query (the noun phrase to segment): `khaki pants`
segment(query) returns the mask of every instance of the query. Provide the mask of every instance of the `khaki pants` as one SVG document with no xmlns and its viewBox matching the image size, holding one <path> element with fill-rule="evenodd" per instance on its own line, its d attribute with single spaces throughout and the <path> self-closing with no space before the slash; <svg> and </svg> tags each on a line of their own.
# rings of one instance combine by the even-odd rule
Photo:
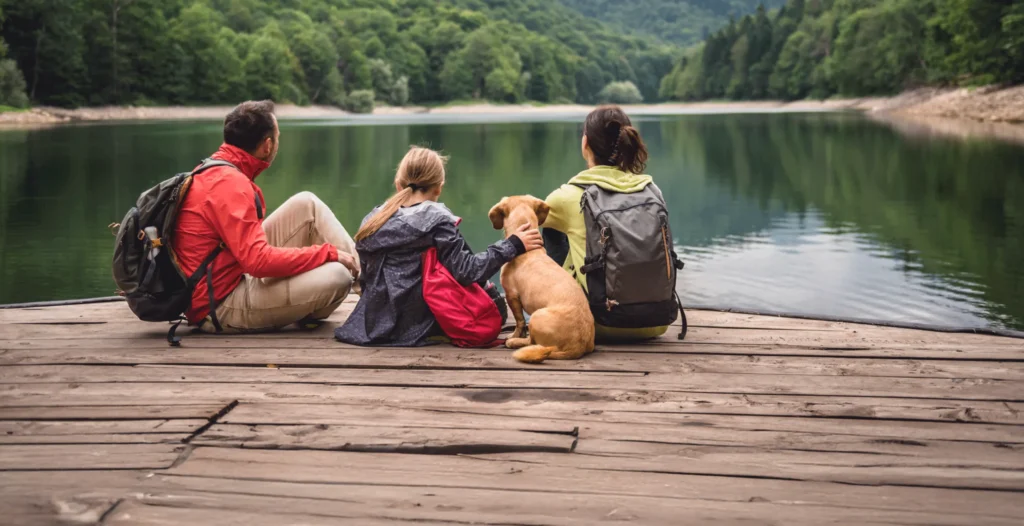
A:
<svg viewBox="0 0 1024 526">
<path fill-rule="evenodd" d="M 339 307 L 352 288 L 354 276 L 339 262 L 330 262 L 310 271 L 287 278 L 257 278 L 247 275 L 216 309 L 218 320 L 225 333 L 259 332 L 279 329 L 304 319 L 325 319 Z M 357 257 L 354 242 L 329 208 L 311 192 L 302 192 L 290 198 L 265 219 L 263 225 L 269 244 L 278 247 L 301 247 L 329 242 L 339 250 Z M 208 317 L 200 327 L 205 332 L 216 332 Z"/>
</svg>

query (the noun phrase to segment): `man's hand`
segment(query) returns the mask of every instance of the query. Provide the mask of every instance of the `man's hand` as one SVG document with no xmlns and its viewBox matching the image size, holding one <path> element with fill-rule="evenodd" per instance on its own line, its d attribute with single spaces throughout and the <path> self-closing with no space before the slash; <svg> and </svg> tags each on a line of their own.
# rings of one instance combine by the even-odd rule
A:
<svg viewBox="0 0 1024 526">
<path fill-rule="evenodd" d="M 535 228 L 528 224 L 525 224 L 519 227 L 514 235 L 520 239 L 524 246 L 527 252 L 538 249 L 543 248 L 543 241 L 539 229 Z"/>
<path fill-rule="evenodd" d="M 342 251 L 338 250 L 338 262 L 342 264 L 347 268 L 348 268 L 354 278 L 358 278 L 360 271 L 359 265 L 357 264 L 355 259 L 352 255 Z"/>
</svg>

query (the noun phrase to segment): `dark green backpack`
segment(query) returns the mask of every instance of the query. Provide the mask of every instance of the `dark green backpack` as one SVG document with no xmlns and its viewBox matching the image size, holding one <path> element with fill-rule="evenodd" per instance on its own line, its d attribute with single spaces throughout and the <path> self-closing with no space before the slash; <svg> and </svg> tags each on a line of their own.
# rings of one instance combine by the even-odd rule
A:
<svg viewBox="0 0 1024 526">
<path fill-rule="evenodd" d="M 597 185 L 580 185 L 584 190 L 581 203 L 586 229 L 586 263 L 580 270 L 586 277 L 590 307 L 596 322 L 604 327 L 623 328 L 643 328 L 670 325 L 681 315 L 683 325 L 678 339 L 683 339 L 687 331 L 687 320 L 676 290 L 677 271 L 684 267 L 674 250 L 666 205 L 660 190 L 652 183 L 639 192 L 621 193 L 606 190 Z"/>
<path fill-rule="evenodd" d="M 205 277 L 210 291 L 211 318 L 219 332 L 220 326 L 216 318 L 213 293 L 211 263 L 223 249 L 223 244 L 213 249 L 196 271 L 190 276 L 185 275 L 174 252 L 174 236 L 178 212 L 188 193 L 194 177 L 207 169 L 219 166 L 235 166 L 226 161 L 207 159 L 192 172 L 180 173 L 143 192 L 118 226 L 112 265 L 113 276 L 120 295 L 126 298 L 129 307 L 140 320 L 155 322 L 177 322 L 168 333 L 168 343 L 177 346 L 181 340 L 174 336 L 174 331 L 183 319 L 183 314 L 190 308 L 193 290 L 196 284 Z M 262 213 L 261 207 L 257 206 L 258 214 Z M 153 236 L 147 234 L 149 226 Z"/>
</svg>

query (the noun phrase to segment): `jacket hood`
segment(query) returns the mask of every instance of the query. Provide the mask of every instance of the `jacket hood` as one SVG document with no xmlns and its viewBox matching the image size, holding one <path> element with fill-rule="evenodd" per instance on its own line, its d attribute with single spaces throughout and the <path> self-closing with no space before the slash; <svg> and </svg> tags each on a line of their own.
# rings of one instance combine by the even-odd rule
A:
<svg viewBox="0 0 1024 526">
<path fill-rule="evenodd" d="M 401 208 L 376 232 L 368 237 L 357 242 L 356 248 L 360 251 L 373 252 L 384 250 L 418 248 L 436 226 L 444 222 L 458 224 L 462 220 L 453 214 L 444 204 L 431 201 L 426 201 L 417 205 Z M 378 206 L 365 217 L 361 224 L 365 223 L 382 208 Z"/>
<path fill-rule="evenodd" d="M 569 184 L 596 185 L 606 190 L 621 193 L 633 193 L 641 191 L 654 181 L 650 175 L 628 173 L 611 166 L 595 166 L 576 175 L 569 182 Z"/>
<path fill-rule="evenodd" d="M 256 158 L 247 152 L 237 147 L 225 143 L 221 145 L 217 152 L 213 154 L 212 158 L 223 160 L 231 163 L 236 167 L 247 177 L 251 180 L 253 180 L 271 165 L 266 162 Z"/>
</svg>

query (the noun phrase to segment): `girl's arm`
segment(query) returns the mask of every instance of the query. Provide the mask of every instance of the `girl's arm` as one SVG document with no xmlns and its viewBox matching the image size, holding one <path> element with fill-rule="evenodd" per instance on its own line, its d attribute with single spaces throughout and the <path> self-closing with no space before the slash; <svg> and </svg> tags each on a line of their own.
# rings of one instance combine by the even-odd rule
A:
<svg viewBox="0 0 1024 526">
<path fill-rule="evenodd" d="M 474 254 L 463 237 L 452 223 L 443 223 L 434 228 L 434 238 L 438 253 L 439 260 L 460 284 L 466 286 L 486 280 L 498 272 L 503 265 L 526 251 L 522 242 L 514 236 L 490 245 L 485 252 Z"/>
</svg>

